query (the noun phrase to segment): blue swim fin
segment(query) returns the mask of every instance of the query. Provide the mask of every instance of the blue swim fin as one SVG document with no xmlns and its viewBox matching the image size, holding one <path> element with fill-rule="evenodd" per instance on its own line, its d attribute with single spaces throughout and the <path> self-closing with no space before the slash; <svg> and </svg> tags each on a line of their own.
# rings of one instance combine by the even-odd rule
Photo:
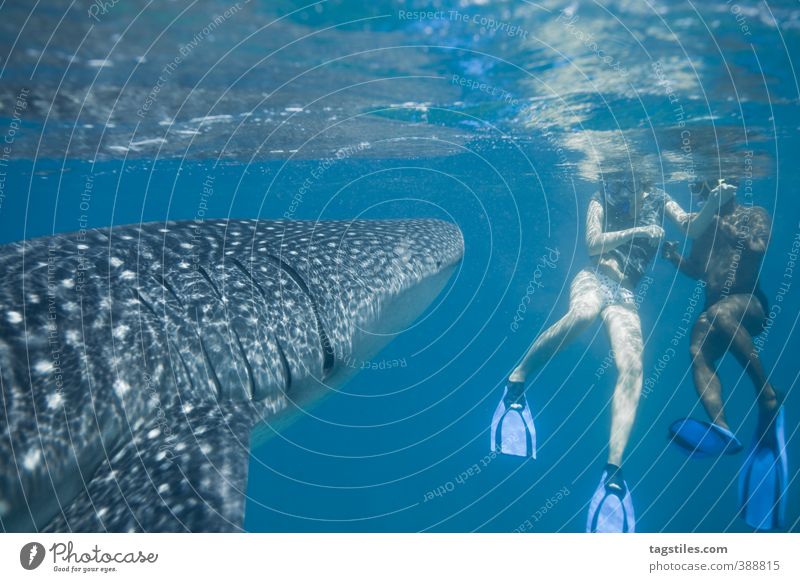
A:
<svg viewBox="0 0 800 582">
<path fill-rule="evenodd" d="M 748 525 L 758 530 L 770 530 L 780 528 L 784 526 L 787 501 L 788 473 L 788 463 L 785 438 L 784 411 L 782 406 L 765 429 L 759 430 L 740 474 L 739 491 L 742 517 Z"/>
<path fill-rule="evenodd" d="M 590 502 L 586 529 L 587 533 L 635 533 L 635 516 L 631 496 L 626 483 L 623 478 L 621 469 L 617 465 L 608 464 Z"/>
<path fill-rule="evenodd" d="M 491 451 L 499 453 L 536 458 L 536 432 L 531 412 L 524 395 L 524 383 L 509 381 L 501 401 L 498 405 L 493 416 L 491 427 Z"/>
<path fill-rule="evenodd" d="M 669 430 L 672 443 L 679 447 L 684 453 L 693 458 L 703 458 L 728 454 L 735 454 L 741 451 L 743 447 L 735 435 L 729 430 L 714 424 L 689 418 L 684 418 L 671 423 Z"/>
</svg>

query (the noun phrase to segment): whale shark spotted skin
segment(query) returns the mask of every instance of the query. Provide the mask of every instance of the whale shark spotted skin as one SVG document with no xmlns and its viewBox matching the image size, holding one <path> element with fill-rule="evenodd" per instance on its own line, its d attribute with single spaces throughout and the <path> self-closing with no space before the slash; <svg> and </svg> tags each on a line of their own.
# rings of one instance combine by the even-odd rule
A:
<svg viewBox="0 0 800 582">
<path fill-rule="evenodd" d="M 456 225 L 436 220 L 304 222 L 289 221 L 221 220 L 156 223 L 106 228 L 52 236 L 0 246 L 0 528 L 6 531 L 236 531 L 242 528 L 251 437 L 260 440 L 280 422 L 345 382 L 354 371 L 343 363 L 352 358 L 369 359 L 399 331 L 414 321 L 442 290 L 463 255 L 463 239 Z"/>
</svg>

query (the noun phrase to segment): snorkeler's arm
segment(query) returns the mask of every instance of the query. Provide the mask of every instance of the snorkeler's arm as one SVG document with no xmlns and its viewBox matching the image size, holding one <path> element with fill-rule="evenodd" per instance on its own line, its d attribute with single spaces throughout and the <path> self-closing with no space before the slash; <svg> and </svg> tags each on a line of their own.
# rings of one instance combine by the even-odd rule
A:
<svg viewBox="0 0 800 582">
<path fill-rule="evenodd" d="M 694 279 L 701 279 L 704 273 L 702 268 L 698 265 L 697 261 L 693 260 L 691 256 L 688 258 L 684 257 L 678 250 L 679 243 L 676 241 L 667 241 L 663 243 L 662 252 L 662 256 L 669 261 L 684 274 Z"/>
<path fill-rule="evenodd" d="M 720 207 L 729 201 L 736 191 L 735 186 L 721 182 L 717 187 L 713 189 L 709 198 L 700 211 L 695 213 L 686 213 L 678 203 L 668 197 L 665 206 L 665 214 L 690 238 L 697 238 L 711 225 Z"/>
<path fill-rule="evenodd" d="M 636 227 L 619 231 L 609 232 L 603 232 L 604 210 L 603 206 L 597 199 L 591 199 L 587 213 L 586 224 L 586 244 L 590 256 L 599 255 L 614 249 L 637 237 L 645 237 L 653 239 L 660 239 L 664 232 L 657 226 Z"/>
<path fill-rule="evenodd" d="M 665 201 L 664 208 L 666 217 L 669 218 L 685 235 L 688 226 L 695 217 L 697 213 L 691 213 L 687 212 L 673 199 L 668 195 L 665 194 Z"/>
<path fill-rule="evenodd" d="M 679 254 L 672 262 L 682 273 L 694 279 L 701 279 L 704 274 L 703 270 L 697 265 L 697 263 Z"/>
</svg>

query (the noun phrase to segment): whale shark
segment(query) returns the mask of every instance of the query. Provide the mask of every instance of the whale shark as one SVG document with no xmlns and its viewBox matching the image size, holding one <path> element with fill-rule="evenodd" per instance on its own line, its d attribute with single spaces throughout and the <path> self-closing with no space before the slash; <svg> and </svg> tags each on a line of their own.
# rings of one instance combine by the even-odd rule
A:
<svg viewBox="0 0 800 582">
<path fill-rule="evenodd" d="M 231 219 L 148 223 L 86 230 L 0 245 L 0 526 L 4 531 L 97 532 L 242 531 L 251 447 L 265 440 L 323 397 L 337 391 L 356 371 L 346 361 L 370 359 L 421 315 L 440 294 L 461 261 L 465 245 L 456 225 L 437 220 L 272 221 Z"/>
</svg>

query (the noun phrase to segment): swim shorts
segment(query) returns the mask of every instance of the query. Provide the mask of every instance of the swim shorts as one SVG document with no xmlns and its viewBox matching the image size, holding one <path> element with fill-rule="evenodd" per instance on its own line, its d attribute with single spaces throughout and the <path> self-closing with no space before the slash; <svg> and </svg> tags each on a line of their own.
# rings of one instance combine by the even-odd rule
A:
<svg viewBox="0 0 800 582">
<path fill-rule="evenodd" d="M 594 272 L 594 274 L 600 284 L 601 292 L 603 299 L 602 309 L 612 305 L 628 305 L 633 307 L 637 307 L 635 297 L 633 291 L 622 285 L 610 277 L 602 273 Z"/>
</svg>

